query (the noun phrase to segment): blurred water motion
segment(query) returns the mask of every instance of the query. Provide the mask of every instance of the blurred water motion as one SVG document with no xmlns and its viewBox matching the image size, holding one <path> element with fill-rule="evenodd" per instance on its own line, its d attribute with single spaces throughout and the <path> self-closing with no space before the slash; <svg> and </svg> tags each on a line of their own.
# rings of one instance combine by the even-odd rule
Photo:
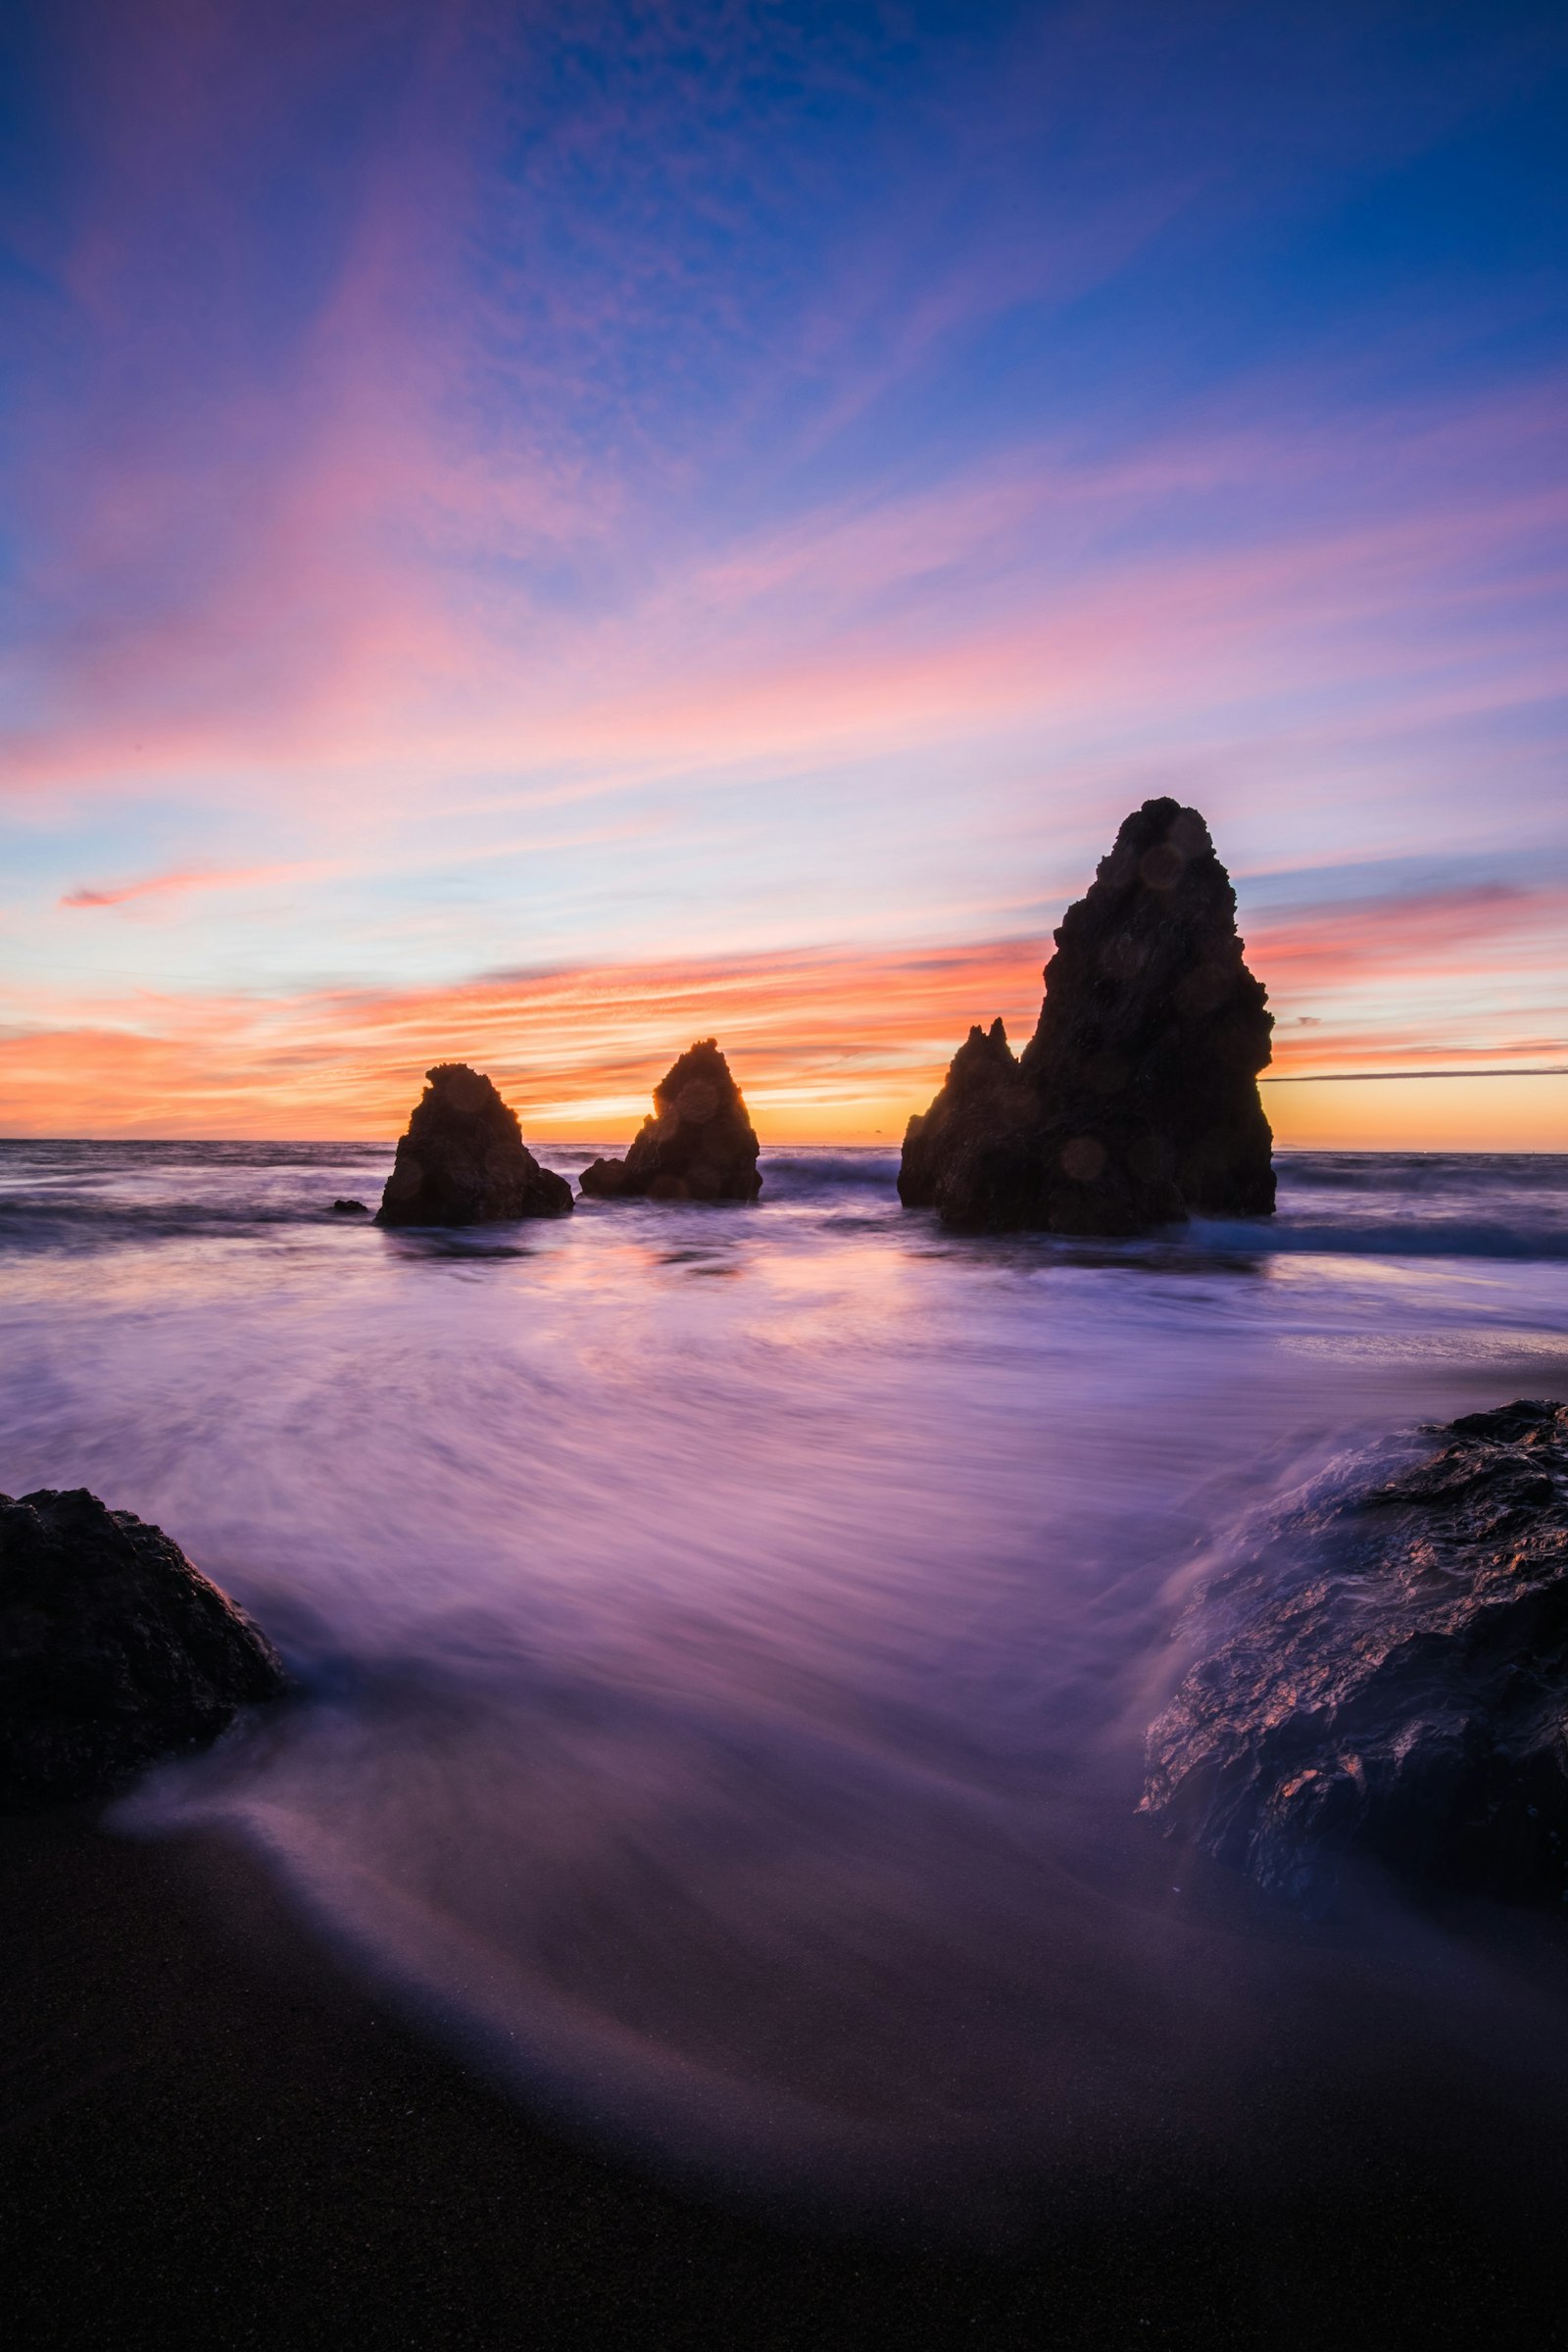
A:
<svg viewBox="0 0 1568 2352">
<path fill-rule="evenodd" d="M 1237 2108 L 1263 2054 L 1319 2028 L 1460 2045 L 1497 2013 L 1493 1957 L 1408 1922 L 1310 1933 L 1136 1819 L 1144 1729 L 1181 1666 L 1169 1639 L 1184 1586 L 1247 1516 L 1349 1446 L 1521 1393 L 1568 1394 L 1568 1162 L 1288 1160 L 1275 1226 L 1212 1228 L 1135 1247 L 956 1243 L 896 1206 L 885 1153 L 769 1153 L 760 1207 L 585 1206 L 565 1222 L 425 1238 L 331 1219 L 334 1197 L 375 1199 L 391 1153 L 342 1148 L 0 1146 L 0 1257 L 7 1293 L 0 1488 L 81 1485 L 165 1525 L 285 1646 L 305 1695 L 207 1757 L 155 1775 L 126 1810 L 140 1830 L 219 1815 L 243 1827 L 344 1945 L 499 2070 L 581 2122 L 728 2178 L 897 2195 L 1060 2149 L 1197 2131 Z M 1521 2050 L 1543 2038 L 1531 1996 L 1514 1986 Z"/>
</svg>

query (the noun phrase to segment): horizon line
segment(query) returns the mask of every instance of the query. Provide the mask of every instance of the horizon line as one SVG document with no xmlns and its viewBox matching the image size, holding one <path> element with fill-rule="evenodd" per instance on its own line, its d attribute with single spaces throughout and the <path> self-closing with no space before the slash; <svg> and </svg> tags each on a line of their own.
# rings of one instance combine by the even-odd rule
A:
<svg viewBox="0 0 1568 2352">
<path fill-rule="evenodd" d="M 1568 1077 L 1568 1064 L 1560 1065 L 1537 1065 L 1514 1068 L 1463 1068 L 1435 1070 L 1360 1071 L 1342 1073 L 1278 1073 L 1256 1078 L 1257 1085 L 1320 1083 L 1379 1082 L 1450 1079 L 1540 1077 L 1547 1076 Z"/>
</svg>

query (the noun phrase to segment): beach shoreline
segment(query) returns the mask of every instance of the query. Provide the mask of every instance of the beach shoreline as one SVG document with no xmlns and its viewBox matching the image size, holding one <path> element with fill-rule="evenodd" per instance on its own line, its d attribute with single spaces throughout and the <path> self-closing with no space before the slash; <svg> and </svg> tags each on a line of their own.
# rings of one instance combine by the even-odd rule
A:
<svg viewBox="0 0 1568 2352">
<path fill-rule="evenodd" d="M 214 1833 L 156 1841 L 123 1838 L 78 1812 L 0 1823 L 7 1895 L 2 1983 L 7 2043 L 4 2191 L 15 2250 L 4 2297 L 16 2342 L 32 2347 L 274 2344 L 639 2346 L 1021 2345 L 1483 2342 L 1525 2326 L 1549 2342 L 1567 2270 L 1554 2227 L 1568 2168 L 1559 2148 L 1519 2144 L 1483 2179 L 1454 2173 L 1446 2140 L 1474 2143 L 1475 2116 L 1435 2134 L 1417 2089 L 1401 2114 L 1369 2082 L 1359 2117 L 1331 2100 L 1314 2120 L 1287 2086 L 1274 2116 L 1281 2138 L 1216 2175 L 1213 2152 L 1152 2174 L 1131 2150 L 1122 2176 L 1037 2183 L 1037 2219 L 1014 2244 L 929 2246 L 888 2232 L 819 2231 L 680 2188 L 566 2136 L 508 2099 L 352 1979 L 293 1917 L 253 1856 Z"/>
</svg>

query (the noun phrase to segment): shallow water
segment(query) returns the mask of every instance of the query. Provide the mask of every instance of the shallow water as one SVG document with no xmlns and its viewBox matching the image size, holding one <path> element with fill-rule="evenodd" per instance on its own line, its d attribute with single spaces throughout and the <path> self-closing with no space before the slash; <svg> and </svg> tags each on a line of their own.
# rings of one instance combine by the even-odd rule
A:
<svg viewBox="0 0 1568 2352">
<path fill-rule="evenodd" d="M 298 1701 L 147 1783 L 120 1816 L 140 1832 L 220 1816 L 239 1825 L 356 1960 L 537 2100 L 698 2173 L 827 2199 L 909 2198 L 1139 2142 L 1243 2131 L 1268 2068 L 1345 2064 L 1389 2035 L 1540 2082 L 1542 2043 L 1565 2046 L 1550 1946 L 1486 1919 L 1423 1920 L 1377 1893 L 1335 1926 L 1299 1922 L 1137 1818 L 1144 1732 L 1182 1666 L 1172 1636 L 1186 1593 L 1253 1514 L 1347 1449 L 1518 1394 L 1568 1396 L 1568 1160 L 1287 1157 L 1278 1219 L 1123 1247 L 956 1241 L 897 1206 L 887 1154 L 773 1152 L 757 1209 L 584 1203 L 570 1220 L 463 1236 L 391 1235 L 325 1213 L 338 1194 L 375 1202 L 390 1151 L 325 1147 L 0 1145 L 0 1489 L 83 1485 L 164 1526 L 274 1635 L 303 1686 Z"/>
</svg>

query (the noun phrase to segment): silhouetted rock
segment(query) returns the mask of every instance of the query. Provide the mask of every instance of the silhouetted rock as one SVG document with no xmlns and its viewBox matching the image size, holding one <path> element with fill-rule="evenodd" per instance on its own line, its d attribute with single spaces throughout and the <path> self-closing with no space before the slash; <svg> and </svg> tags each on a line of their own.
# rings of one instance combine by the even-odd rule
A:
<svg viewBox="0 0 1568 2352">
<path fill-rule="evenodd" d="M 988 1032 L 975 1024 L 952 1060 L 944 1087 L 927 1113 L 913 1115 L 907 1124 L 898 1181 L 901 1201 L 907 1207 L 938 1206 L 946 1181 L 959 1155 L 973 1152 L 994 1137 L 1004 1135 L 1027 1123 L 1035 1106 L 1021 1083 L 1017 1062 L 1007 1043 L 1002 1018 L 997 1018 Z"/>
<path fill-rule="evenodd" d="M 1199 812 L 1162 798 L 1127 817 L 1088 895 L 1068 909 L 1045 973 L 1046 993 L 1037 1032 L 1015 1061 L 998 1021 L 989 1033 L 972 1029 L 930 1111 L 910 1121 L 898 1189 L 906 1206 L 935 1206 L 950 1225 L 976 1230 L 1039 1229 L 1083 1234 L 1136 1233 L 1194 1214 L 1261 1215 L 1274 1207 L 1271 1137 L 1254 1081 L 1270 1057 L 1271 1019 L 1263 987 L 1248 972 L 1235 927 L 1235 894 Z"/>
<path fill-rule="evenodd" d="M 338 1199 L 331 1203 L 330 1213 L 340 1216 L 368 1215 L 369 1211 L 367 1204 L 356 1200 Z"/>
<path fill-rule="evenodd" d="M 1037 1030 L 1019 1065 L 1048 1106 L 1080 1116 L 1091 1129 L 1097 1104 L 1143 1124 L 1154 1148 L 1137 1181 L 1172 1180 L 1191 1214 L 1267 1214 L 1275 1205 L 1270 1134 L 1254 1080 L 1270 1059 L 1272 1023 L 1263 987 L 1245 966 L 1232 886 L 1200 813 L 1165 798 L 1149 802 L 1125 821 L 1087 897 L 1067 909 L 1045 974 L 1046 994 Z"/>
<path fill-rule="evenodd" d="M 386 1184 L 377 1221 L 386 1226 L 459 1226 L 566 1213 L 574 1203 L 567 1180 L 541 1166 L 523 1144 L 516 1115 L 502 1100 L 489 1078 L 463 1064 L 441 1064 L 428 1071 L 428 1084 L 397 1148 L 394 1167 Z"/>
<path fill-rule="evenodd" d="M 950 1226 L 974 1231 L 1045 1230 L 1074 1234 L 1129 1234 L 1183 1216 L 1182 1201 L 1147 1146 L 1146 1130 L 1123 1111 L 1098 1107 L 1092 1124 L 1080 1115 L 1052 1118 L 1011 1052 L 999 1018 L 988 1033 L 975 1026 L 951 1064 L 948 1079 L 928 1113 L 909 1121 L 897 1187 L 905 1206 L 936 1206 Z"/>
<path fill-rule="evenodd" d="M 1568 1407 L 1524 1399 L 1451 1424 L 1435 1455 L 1368 1486 L 1364 1466 L 1331 1476 L 1264 1526 L 1249 1558 L 1200 1596 L 1197 1623 L 1218 1622 L 1224 1637 L 1191 1671 L 1150 1735 L 1145 1811 L 1169 1817 L 1207 1848 L 1292 1899 L 1321 1909 L 1331 1899 L 1344 1857 L 1363 1853 L 1417 1883 L 1568 1901 Z"/>
<path fill-rule="evenodd" d="M 286 1687 L 281 1662 L 260 1632 L 158 1529 L 125 1512 L 110 1510 L 89 1493 L 39 1491 L 18 1499 L 0 1496 L 0 1803 L 11 1808 L 87 1797 L 157 1757 L 216 1739 L 243 1705 L 278 1696 Z"/>
<path fill-rule="evenodd" d="M 758 1171 L 759 1145 L 742 1097 L 715 1040 L 697 1041 L 675 1063 L 655 1091 L 653 1110 L 623 1159 L 597 1159 L 582 1171 L 581 1190 L 587 1196 L 608 1199 L 630 1197 L 708 1201 L 750 1201 L 760 1195 L 762 1180 Z"/>
</svg>

